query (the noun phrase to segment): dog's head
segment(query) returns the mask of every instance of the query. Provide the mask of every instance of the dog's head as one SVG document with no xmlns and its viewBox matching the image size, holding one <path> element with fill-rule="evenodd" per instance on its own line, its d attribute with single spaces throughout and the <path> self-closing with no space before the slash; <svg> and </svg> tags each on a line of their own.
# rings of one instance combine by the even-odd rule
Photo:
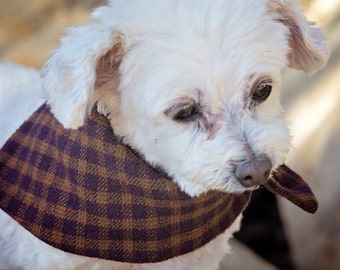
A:
<svg viewBox="0 0 340 270">
<path fill-rule="evenodd" d="M 288 67 L 299 69 L 311 74 L 323 67 L 328 59 L 328 51 L 324 43 L 321 31 L 308 22 L 294 0 L 243 0 L 239 1 L 171 0 L 112 0 L 109 6 L 99 8 L 93 12 L 95 23 L 83 27 L 71 29 L 62 40 L 62 44 L 47 64 L 44 71 L 44 88 L 48 94 L 48 102 L 57 119 L 67 128 L 79 128 L 83 123 L 89 109 L 96 102 L 100 111 L 109 117 L 116 135 L 122 137 L 124 141 L 142 154 L 149 163 L 160 166 L 190 195 L 197 195 L 212 189 L 234 192 L 241 192 L 264 182 L 273 170 L 284 162 L 290 147 L 290 137 L 279 100 L 282 72 Z"/>
</svg>

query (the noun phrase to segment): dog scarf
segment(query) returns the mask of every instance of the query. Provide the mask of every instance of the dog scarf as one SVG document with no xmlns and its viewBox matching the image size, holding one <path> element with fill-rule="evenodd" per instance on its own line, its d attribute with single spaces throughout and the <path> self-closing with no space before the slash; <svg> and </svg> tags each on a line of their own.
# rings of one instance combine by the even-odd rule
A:
<svg viewBox="0 0 340 270">
<path fill-rule="evenodd" d="M 135 152 L 116 138 L 107 119 L 94 110 L 79 130 L 64 129 L 51 113 L 47 105 L 43 105 L 34 113 L 6 143 L 0 153 L 0 207 L 34 235 L 52 246 L 67 252 L 85 256 L 130 263 L 149 263 L 162 261 L 191 252 L 203 246 L 225 231 L 242 212 L 249 202 L 251 191 L 240 194 L 232 194 L 216 191 L 210 191 L 204 195 L 193 198 L 182 192 L 176 184 L 161 171 L 150 166 Z M 308 212 L 316 212 L 317 202 L 312 192 L 303 179 L 283 164 L 265 185 L 267 189 L 290 200 Z"/>
</svg>

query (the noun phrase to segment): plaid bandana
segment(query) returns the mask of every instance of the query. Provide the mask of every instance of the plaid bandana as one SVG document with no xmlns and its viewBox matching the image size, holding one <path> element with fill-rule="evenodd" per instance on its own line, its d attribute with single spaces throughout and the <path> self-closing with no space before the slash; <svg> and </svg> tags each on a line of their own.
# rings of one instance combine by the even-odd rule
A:
<svg viewBox="0 0 340 270">
<path fill-rule="evenodd" d="M 204 195 L 192 198 L 182 192 L 174 182 L 161 172 L 151 167 L 134 151 L 116 139 L 107 119 L 94 110 L 83 127 L 78 130 L 68 130 L 63 128 L 54 117 L 47 106 L 45 104 L 34 113 L 6 143 L 0 153 L 0 207 L 29 231 L 43 241 L 63 251 L 85 256 L 130 263 L 148 263 L 162 261 L 191 252 L 203 246 L 225 231 L 242 212 L 249 202 L 251 193 L 231 194 L 215 191 L 211 191 Z M 265 185 L 270 191 L 287 198 L 308 212 L 315 212 L 317 208 L 316 199 L 306 183 L 286 166 L 282 165 Z"/>
</svg>

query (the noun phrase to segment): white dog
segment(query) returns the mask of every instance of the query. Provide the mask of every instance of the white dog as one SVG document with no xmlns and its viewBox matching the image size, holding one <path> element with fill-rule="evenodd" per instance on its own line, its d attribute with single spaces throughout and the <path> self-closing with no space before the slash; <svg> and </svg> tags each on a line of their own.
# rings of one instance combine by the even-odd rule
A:
<svg viewBox="0 0 340 270">
<path fill-rule="evenodd" d="M 253 189 L 264 182 L 279 165 L 283 164 L 290 149 L 290 136 L 279 99 L 282 73 L 288 66 L 312 74 L 324 66 L 328 58 L 328 50 L 324 44 L 322 32 L 307 21 L 295 0 L 214 0 L 111 0 L 109 6 L 97 8 L 92 15 L 95 21 L 89 25 L 69 30 L 60 47 L 48 62 L 42 73 L 44 94 L 53 114 L 65 128 L 77 129 L 83 125 L 89 110 L 96 103 L 100 113 L 108 117 L 116 135 L 138 152 L 151 164 L 162 168 L 189 196 L 198 196 L 210 190 L 238 193 Z M 194 252 L 163 262 L 151 264 L 129 264 L 78 256 L 55 249 L 34 237 L 5 213 L 0 211 L 0 269 L 218 269 L 219 264 L 228 250 L 228 240 L 239 225 L 240 218 L 224 233 Z M 2 134 L 0 145 L 4 144 L 8 138 L 37 107 L 45 101 L 41 93 L 37 75 L 33 72 L 31 79 L 21 85 L 9 83 L 1 89 L 2 100 L 0 117 Z M 16 88 L 18 97 L 34 85 L 38 91 L 31 95 L 31 105 L 23 109 L 28 99 L 20 100 L 9 92 Z M 19 70 L 10 66 L 4 66 L 9 70 Z M 4 110 L 11 113 L 3 114 Z"/>
</svg>

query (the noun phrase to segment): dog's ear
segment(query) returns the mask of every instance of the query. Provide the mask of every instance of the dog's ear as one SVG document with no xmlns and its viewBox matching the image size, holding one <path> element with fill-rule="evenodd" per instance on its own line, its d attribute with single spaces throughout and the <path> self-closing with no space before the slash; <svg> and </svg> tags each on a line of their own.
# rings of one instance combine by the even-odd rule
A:
<svg viewBox="0 0 340 270">
<path fill-rule="evenodd" d="M 97 79 L 97 70 L 100 69 L 103 59 L 112 63 L 118 63 L 122 57 L 122 34 L 115 30 L 109 27 L 105 27 L 100 21 L 93 24 L 81 27 L 69 29 L 66 35 L 61 40 L 61 45 L 59 49 L 54 52 L 51 58 L 45 65 L 42 71 L 43 85 L 47 100 L 52 112 L 65 128 L 77 128 L 83 125 L 89 105 L 90 99 L 94 93 L 94 89 L 97 84 L 101 85 L 103 78 Z"/>
<path fill-rule="evenodd" d="M 301 9 L 299 9 L 297 0 L 269 0 L 269 11 L 274 13 L 277 20 L 287 26 L 289 30 L 289 41 L 291 49 L 289 56 L 288 54 L 289 67 L 303 71 L 309 74 L 313 74 L 325 66 L 329 57 L 329 51 L 324 42 L 324 36 L 321 30 L 313 26 L 316 24 L 308 21 L 304 15 Z"/>
</svg>

